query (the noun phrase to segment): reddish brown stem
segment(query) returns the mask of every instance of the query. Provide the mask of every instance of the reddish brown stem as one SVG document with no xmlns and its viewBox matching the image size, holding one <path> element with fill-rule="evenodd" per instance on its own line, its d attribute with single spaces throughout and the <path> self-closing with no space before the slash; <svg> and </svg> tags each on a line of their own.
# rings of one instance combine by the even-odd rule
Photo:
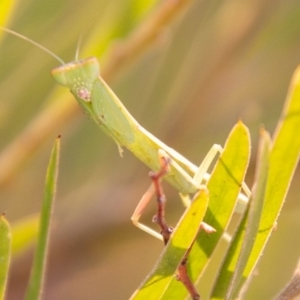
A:
<svg viewBox="0 0 300 300">
<path fill-rule="evenodd" d="M 166 222 L 165 217 L 165 213 L 166 197 L 165 197 L 161 183 L 161 179 L 168 171 L 169 167 L 169 163 L 168 159 L 163 157 L 162 159 L 161 157 L 161 167 L 160 171 L 156 172 L 150 172 L 149 176 L 151 177 L 155 189 L 155 193 L 157 198 L 157 212 L 153 219 L 153 222 L 157 223 L 160 227 L 161 229 L 161 233 L 163 237 L 165 245 L 166 245 L 168 241 L 173 230 L 172 227 L 169 227 Z"/>
<path fill-rule="evenodd" d="M 159 225 L 161 229 L 161 234 L 162 234 L 165 245 L 167 244 L 170 238 L 172 231 L 172 227 L 168 226 L 165 219 L 165 213 L 166 199 L 161 183 L 161 178 L 168 172 L 170 163 L 169 159 L 162 157 L 161 160 L 161 169 L 157 172 L 150 172 L 149 176 L 151 177 L 154 186 L 157 199 L 157 212 L 153 219 L 153 221 Z M 192 245 L 191 246 L 186 253 L 183 259 L 178 268 L 177 272 L 177 279 L 182 282 L 190 294 L 193 300 L 199 300 L 200 296 L 197 291 L 190 278 L 187 271 L 187 263 L 188 259 L 187 258 L 191 249 Z"/>
<path fill-rule="evenodd" d="M 188 274 L 187 267 L 188 258 L 187 258 L 192 247 L 192 245 L 188 250 L 179 266 L 177 270 L 177 279 L 183 283 L 186 288 L 189 292 L 193 300 L 199 300 L 200 298 L 200 296 L 197 291 L 195 287 Z"/>
</svg>

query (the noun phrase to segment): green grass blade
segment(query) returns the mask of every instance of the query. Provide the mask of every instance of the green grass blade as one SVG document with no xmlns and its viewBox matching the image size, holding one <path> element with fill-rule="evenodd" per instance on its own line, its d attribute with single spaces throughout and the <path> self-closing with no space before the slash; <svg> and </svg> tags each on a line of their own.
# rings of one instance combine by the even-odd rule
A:
<svg viewBox="0 0 300 300">
<path fill-rule="evenodd" d="M 233 296 L 238 290 L 243 272 L 247 263 L 253 247 L 258 230 L 258 226 L 260 221 L 264 200 L 268 173 L 270 152 L 271 150 L 271 139 L 267 131 L 261 130 L 261 137 L 258 151 L 258 155 L 255 178 L 256 186 L 252 194 L 250 208 L 244 216 L 242 221 L 233 238 L 215 283 L 211 299 L 224 299 L 226 294 L 226 299 L 232 299 Z"/>
<path fill-rule="evenodd" d="M 200 232 L 189 256 L 189 270 L 193 282 L 197 281 L 201 275 L 230 220 L 235 206 L 237 197 L 240 190 L 241 183 L 243 182 L 250 156 L 250 139 L 248 130 L 240 121 L 231 131 L 224 147 L 223 152 L 215 166 L 210 179 L 207 185 L 209 192 L 209 206 L 204 221 L 216 229 L 218 231 L 208 236 L 205 232 Z M 177 284 L 174 278 L 166 292 L 163 299 L 184 299 L 187 295 L 185 288 Z M 201 286 L 199 290 L 201 292 Z"/>
<path fill-rule="evenodd" d="M 208 193 L 206 189 L 202 189 L 199 193 L 197 197 L 186 211 L 176 227 L 172 235 L 170 240 L 166 246 L 156 265 L 144 282 L 131 298 L 131 300 L 157 299 L 161 299 L 165 291 L 173 278 L 175 273 L 187 250 L 194 241 L 198 231 L 200 223 L 204 217 L 208 203 Z M 177 285 L 181 286 L 183 284 L 177 281 Z"/>
<path fill-rule="evenodd" d="M 10 227 L 3 214 L 0 217 L 0 300 L 4 299 L 6 285 L 7 281 L 8 273 L 10 258 L 11 238 Z"/>
<path fill-rule="evenodd" d="M 59 151 L 60 145 L 60 140 L 58 137 L 53 147 L 48 167 L 46 176 L 46 180 L 43 203 L 42 206 L 37 246 L 33 264 L 28 288 L 26 294 L 26 300 L 35 300 L 40 298 L 45 270 L 47 249 L 48 242 L 49 236 L 50 222 L 52 210 L 56 187 L 56 181 L 58 170 Z"/>
</svg>

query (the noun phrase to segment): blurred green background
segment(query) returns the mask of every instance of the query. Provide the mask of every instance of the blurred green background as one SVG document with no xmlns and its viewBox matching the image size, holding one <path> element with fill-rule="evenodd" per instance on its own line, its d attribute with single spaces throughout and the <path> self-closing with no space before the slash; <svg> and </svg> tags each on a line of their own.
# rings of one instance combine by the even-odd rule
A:
<svg viewBox="0 0 300 300">
<path fill-rule="evenodd" d="M 61 157 L 57 195 L 53 218 L 48 267 L 43 299 L 128 299 L 151 269 L 163 247 L 161 243 L 137 229 L 131 224 L 130 217 L 138 201 L 150 183 L 147 175 L 149 170 L 125 150 L 124 157 L 120 157 L 116 145 L 79 111 L 61 121 L 60 113 L 65 103 L 75 100 L 52 80 L 50 70 L 59 65 L 51 57 L 20 39 L 0 32 L 1 41 L 0 50 L 0 213 L 4 210 L 11 224 L 40 210 L 46 168 L 52 145 L 57 135 L 62 134 Z M 247 182 L 251 186 L 259 126 L 263 124 L 272 134 L 279 118 L 292 74 L 300 60 L 300 1 L 291 0 L 281 1 L 196 0 L 190 2 L 174 21 L 160 32 L 154 43 L 123 68 L 108 77 L 109 84 L 136 119 L 148 130 L 196 164 L 200 163 L 213 143 L 223 145 L 229 132 L 238 119 L 242 119 L 251 131 L 253 152 Z M 82 36 L 81 55 L 97 56 L 104 69 L 118 54 L 118 46 L 165 2 L 174 5 L 181 1 L 97 0 L 80 1 L 76 0 L 52 1 L 30 0 L 16 2 L 14 12 L 6 26 L 29 37 L 53 51 L 68 62 L 74 59 L 78 38 Z M 300 210 L 298 181 L 300 176 L 297 171 L 276 229 L 261 260 L 246 299 L 272 299 L 290 277 L 300 253 L 299 233 L 300 227 Z M 22 299 L 27 282 L 33 252 L 32 248 L 14 258 L 11 265 L 7 300 Z M 174 226 L 183 211 L 179 197 L 172 188 L 164 184 L 168 200 L 168 219 Z M 50 121 L 52 130 L 43 136 L 43 120 L 34 121 L 55 102 L 58 107 Z M 214 271 L 208 269 L 207 282 L 203 281 L 198 291 L 205 297 Z M 29 134 L 21 135 L 27 127 L 39 129 L 39 142 L 34 142 Z M 155 208 L 155 201 L 142 219 L 150 224 Z M 17 155 L 9 157 L 14 142 Z"/>
</svg>

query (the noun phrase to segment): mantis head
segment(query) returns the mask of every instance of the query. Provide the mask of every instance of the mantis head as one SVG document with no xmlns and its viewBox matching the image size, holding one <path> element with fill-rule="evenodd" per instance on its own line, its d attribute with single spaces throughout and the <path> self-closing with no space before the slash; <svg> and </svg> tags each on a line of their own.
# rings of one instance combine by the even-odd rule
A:
<svg viewBox="0 0 300 300">
<path fill-rule="evenodd" d="M 98 61 L 95 57 L 91 57 L 86 59 L 73 62 L 65 64 L 63 60 L 48 49 L 39 44 L 23 35 L 2 26 L 0 26 L 0 29 L 6 32 L 24 40 L 30 43 L 39 48 L 45 52 L 49 54 L 61 63 L 63 65 L 59 67 L 52 70 L 52 74 L 56 81 L 62 85 L 68 87 L 75 96 L 81 100 L 85 102 L 91 102 L 91 92 L 93 84 L 97 78 L 99 74 L 100 69 Z"/>
<path fill-rule="evenodd" d="M 52 70 L 52 74 L 56 81 L 62 85 L 68 87 L 72 92 L 76 96 L 82 100 L 86 102 L 91 102 L 91 92 L 93 84 L 97 78 L 99 74 L 100 70 L 99 63 L 95 57 L 91 57 L 86 59 L 65 64 L 59 67 Z"/>
</svg>

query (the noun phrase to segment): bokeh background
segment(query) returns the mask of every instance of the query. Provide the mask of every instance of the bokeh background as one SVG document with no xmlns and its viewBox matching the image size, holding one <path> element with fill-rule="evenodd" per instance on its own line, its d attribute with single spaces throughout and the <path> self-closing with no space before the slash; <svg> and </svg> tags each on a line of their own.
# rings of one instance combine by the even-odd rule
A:
<svg viewBox="0 0 300 300">
<path fill-rule="evenodd" d="M 5 25 L 49 48 L 67 62 L 74 59 L 78 41 L 81 36 L 80 57 L 97 56 L 109 84 L 136 119 L 148 130 L 196 164 L 200 163 L 212 144 L 223 144 L 233 125 L 240 119 L 250 128 L 252 139 L 252 157 L 246 181 L 251 187 L 254 168 L 258 131 L 262 123 L 272 134 L 278 121 L 293 71 L 300 62 L 300 1 L 215 0 L 175 1 L 109 0 L 62 0 L 56 1 L 27 0 L 17 1 L 12 15 Z M 46 167 L 54 139 L 61 133 L 61 156 L 57 195 L 53 217 L 48 267 L 43 299 L 128 299 L 151 269 L 163 247 L 161 243 L 135 228 L 130 221 L 130 217 L 139 199 L 149 185 L 148 170 L 127 151 L 120 157 L 116 145 L 106 136 L 73 104 L 74 100 L 64 88 L 57 86 L 49 71 L 59 65 L 53 58 L 20 39 L 0 32 L 0 212 L 5 211 L 8 220 L 13 224 L 40 211 Z M 258 266 L 246 299 L 271 299 L 281 290 L 292 274 L 300 254 L 299 232 L 300 228 L 299 175 L 297 170 L 277 226 Z M 125 41 L 167 3 L 171 7 L 184 3 L 173 21 L 159 31 L 155 39 L 130 59 L 126 59 Z M 11 266 L 7 300 L 23 299 L 33 254 L 33 246 L 14 258 Z M 168 220 L 174 225 L 184 210 L 175 190 L 164 184 L 168 200 Z M 209 289 L 213 273 L 208 269 L 207 282 L 203 281 L 199 289 L 204 299 Z M 149 224 L 156 208 L 153 204 L 142 219 Z"/>
</svg>

